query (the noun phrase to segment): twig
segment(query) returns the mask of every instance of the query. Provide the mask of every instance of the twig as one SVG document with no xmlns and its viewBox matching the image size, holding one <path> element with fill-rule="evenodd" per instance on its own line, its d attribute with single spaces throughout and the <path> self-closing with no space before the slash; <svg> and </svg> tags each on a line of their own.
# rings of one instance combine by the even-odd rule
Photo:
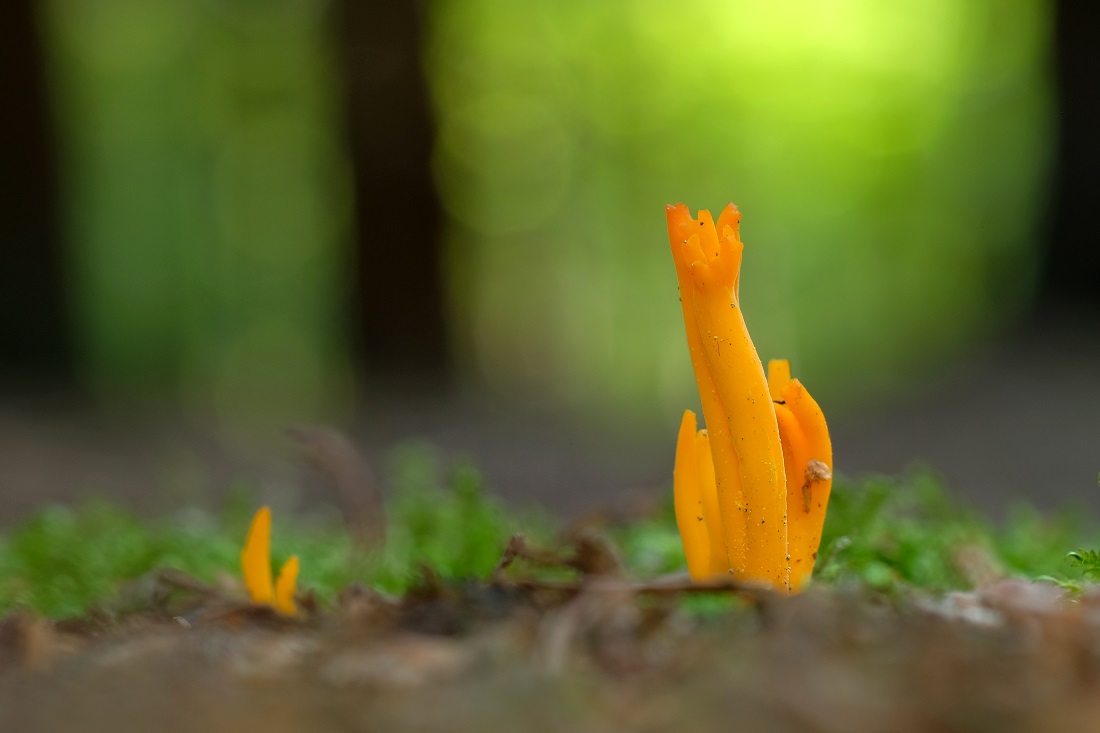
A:
<svg viewBox="0 0 1100 733">
<path fill-rule="evenodd" d="M 374 473 L 354 443 L 342 433 L 323 427 L 292 427 L 285 431 L 300 447 L 304 459 L 325 477 L 334 490 L 346 523 L 357 542 L 368 548 L 380 547 L 385 541 L 385 516 L 384 505 Z"/>
<path fill-rule="evenodd" d="M 571 594 L 593 591 L 615 593 L 627 592 L 636 595 L 656 595 L 661 596 L 721 592 L 750 597 L 759 600 L 779 599 L 779 594 L 769 587 L 763 585 L 733 580 L 698 582 L 676 577 L 668 580 L 660 579 L 642 582 L 633 582 L 616 578 L 593 577 L 574 581 L 560 581 L 533 579 L 516 579 L 508 581 L 516 587 L 527 590 L 548 590 Z"/>
</svg>

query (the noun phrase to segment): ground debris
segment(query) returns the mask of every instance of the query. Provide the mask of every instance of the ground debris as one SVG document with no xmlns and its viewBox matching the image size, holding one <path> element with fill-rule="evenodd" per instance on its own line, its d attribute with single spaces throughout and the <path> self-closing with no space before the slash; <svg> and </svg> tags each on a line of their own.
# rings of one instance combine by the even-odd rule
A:
<svg viewBox="0 0 1100 733">
<path fill-rule="evenodd" d="M 32 672 L 41 672 L 47 669 L 56 658 L 78 652 L 82 646 L 81 640 L 75 635 L 59 630 L 56 625 L 44 619 L 25 614 L 15 614 L 0 622 L 0 670 L 7 668 Z"/>
<path fill-rule="evenodd" d="M 793 598 L 731 579 L 700 586 L 679 575 L 635 581 L 605 562 L 580 562 L 577 547 L 553 554 L 516 539 L 490 582 L 449 582 L 426 570 L 415 590 L 396 598 L 357 585 L 344 590 L 333 607 L 294 620 L 196 588 L 162 608 L 73 625 L 14 615 L 0 624 L 0 730 L 164 731 L 445 730 L 723 731 L 727 730 L 840 732 L 958 730 L 1022 733 L 1100 729 L 1100 597 L 1090 592 L 1069 599 L 1058 586 L 999 577 L 973 592 L 930 597 L 884 597 L 858 589 L 813 588 Z M 684 599 L 702 594 L 732 601 L 723 613 L 707 616 L 685 611 Z M 540 577 L 564 564 L 574 575 Z M 191 604 L 186 617 L 172 614 L 184 600 Z"/>
<path fill-rule="evenodd" d="M 321 678 L 337 686 L 363 685 L 373 687 L 413 688 L 459 676 L 469 669 L 477 655 L 476 645 L 446 638 L 416 634 L 399 634 L 378 641 L 337 651 L 324 661 L 320 669 Z"/>
<path fill-rule="evenodd" d="M 655 595 L 638 594 L 639 585 L 608 577 L 592 579 L 572 597 L 552 605 L 532 602 L 523 588 L 469 583 L 424 589 L 416 599 L 392 599 L 364 589 L 349 590 L 334 612 L 307 623 L 281 624 L 245 614 L 228 624 L 224 616 L 200 615 L 189 629 L 166 617 L 129 624 L 70 643 L 45 642 L 48 653 L 26 651 L 57 632 L 45 621 L 13 617 L 0 630 L 5 658 L 17 647 L 23 661 L 0 676 L 0 722 L 5 730 L 59 730 L 80 720 L 103 721 L 81 730 L 130 730 L 138 722 L 159 718 L 162 730 L 293 730 L 287 722 L 349 730 L 429 728 L 440 729 L 722 730 L 731 719 L 761 731 L 927 731 L 951 729 L 1013 731 L 1067 730 L 1099 714 L 1100 627 L 1081 607 L 1065 609 L 1076 620 L 1071 631 L 1059 624 L 982 626 L 958 617 L 838 591 L 811 591 L 795 598 L 770 600 L 767 620 L 749 607 L 707 621 L 684 615 L 665 590 Z M 423 623 L 426 604 L 436 613 L 475 616 L 458 629 Z M 1021 614 L 1044 615 L 1049 608 L 1011 601 Z M 999 609 L 1004 588 L 981 601 Z"/>
<path fill-rule="evenodd" d="M 287 435 L 297 443 L 304 461 L 324 477 L 338 502 L 351 535 L 365 549 L 379 548 L 385 541 L 385 511 L 376 476 L 357 446 L 349 437 L 334 429 L 320 426 L 299 426 L 287 429 Z"/>
</svg>

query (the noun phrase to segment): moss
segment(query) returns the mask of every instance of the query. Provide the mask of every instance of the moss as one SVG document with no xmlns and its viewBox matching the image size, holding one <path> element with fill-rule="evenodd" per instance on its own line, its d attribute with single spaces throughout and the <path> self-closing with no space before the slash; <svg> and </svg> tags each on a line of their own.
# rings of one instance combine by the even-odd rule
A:
<svg viewBox="0 0 1100 733">
<path fill-rule="evenodd" d="M 192 511 L 161 519 L 142 519 L 123 509 L 99 501 L 74 508 L 55 506 L 44 508 L 18 526 L 0 536 L 0 614 L 23 607 L 51 617 L 73 616 L 116 599 L 121 587 L 163 567 L 177 568 L 210 583 L 225 574 L 239 577 L 239 554 L 251 514 L 260 502 L 247 491 L 237 491 L 219 516 Z M 394 490 L 387 504 L 387 538 L 384 551 L 371 553 L 355 546 L 339 520 L 321 516 L 292 517 L 276 512 L 272 543 L 272 561 L 277 568 L 293 553 L 301 559 L 300 588 L 314 590 L 323 602 L 348 585 L 359 581 L 389 592 L 401 592 L 422 575 L 421 568 L 428 565 L 441 579 L 488 577 L 510 535 L 517 531 L 548 542 L 550 522 L 537 516 L 511 513 L 485 491 L 478 471 L 465 464 L 445 473 L 431 450 L 422 446 L 405 446 L 394 455 Z"/>
<path fill-rule="evenodd" d="M 875 478 L 857 483 L 839 480 L 835 483 L 813 583 L 831 585 L 854 585 L 893 595 L 912 588 L 939 591 L 968 587 L 971 581 L 960 562 L 960 551 L 970 547 L 1006 573 L 1032 578 L 1050 577 L 1072 588 L 1100 574 L 1100 555 L 1083 551 L 1066 555 L 1074 547 L 1098 546 L 1096 529 L 1085 526 L 1078 511 L 1046 516 L 1020 505 L 999 526 L 951 498 L 938 481 L 925 472 L 898 478 Z M 324 604 L 350 583 L 363 583 L 398 594 L 417 581 L 426 566 L 442 579 L 488 578 L 510 536 L 519 531 L 537 546 L 551 543 L 553 524 L 543 515 L 510 511 L 485 491 L 480 474 L 469 464 L 446 471 L 430 448 L 410 444 L 395 453 L 387 509 L 386 550 L 372 554 L 356 547 L 338 519 L 322 516 L 291 516 L 276 511 L 271 558 L 277 567 L 291 554 L 298 554 L 302 562 L 301 588 L 314 590 Z M 260 502 L 247 491 L 238 491 L 219 516 L 192 511 L 161 519 L 145 519 L 107 503 L 90 503 L 76 508 L 48 507 L 0 536 L 0 614 L 22 607 L 52 617 L 77 616 L 92 607 L 117 607 L 122 590 L 161 568 L 175 567 L 209 583 L 227 575 L 239 577 L 239 554 L 250 515 Z M 631 574 L 641 578 L 685 570 L 670 497 L 654 515 L 608 529 Z M 703 611 L 726 608 L 729 603 L 719 598 L 688 602 Z"/>
<path fill-rule="evenodd" d="M 899 478 L 875 477 L 857 483 L 839 478 L 834 484 L 813 580 L 814 584 L 855 585 L 891 594 L 910 588 L 938 591 L 969 588 L 971 581 L 964 568 L 966 550 L 971 550 L 997 571 L 1028 578 L 1048 577 L 1062 581 L 1079 581 L 1088 565 L 1067 562 L 1067 551 L 1098 535 L 1079 518 L 1085 513 L 1065 511 L 1046 516 L 1026 504 L 1013 507 L 1004 523 L 995 523 L 949 495 L 940 482 L 928 472 L 915 472 Z M 675 527 L 670 499 L 658 516 L 622 527 L 614 534 L 632 570 L 642 576 L 684 569 L 684 560 Z"/>
</svg>

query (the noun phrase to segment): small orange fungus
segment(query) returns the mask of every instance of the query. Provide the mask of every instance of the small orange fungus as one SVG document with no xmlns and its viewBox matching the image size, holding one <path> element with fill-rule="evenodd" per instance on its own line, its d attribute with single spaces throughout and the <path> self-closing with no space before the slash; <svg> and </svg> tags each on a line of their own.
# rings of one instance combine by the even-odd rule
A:
<svg viewBox="0 0 1100 733">
<path fill-rule="evenodd" d="M 685 411 L 678 440 L 674 482 L 676 516 L 691 576 L 699 581 L 732 574 L 741 579 L 767 583 L 778 589 L 798 590 L 811 575 L 818 547 L 831 484 L 832 451 L 822 410 L 798 381 L 791 378 L 787 360 L 771 361 L 767 376 L 750 337 L 740 307 L 739 278 L 743 246 L 739 234 L 740 214 L 733 203 L 724 209 L 716 224 L 707 210 L 701 210 L 696 220 L 682 203 L 667 208 L 668 231 L 679 285 L 689 352 L 699 391 L 707 430 L 697 430 L 695 414 Z"/>
<path fill-rule="evenodd" d="M 241 553 L 241 563 L 244 582 L 252 601 L 258 604 L 271 605 L 282 614 L 293 616 L 297 614 L 297 607 L 294 600 L 299 564 L 298 556 L 291 556 L 282 566 L 277 579 L 273 584 L 270 552 L 271 514 L 269 507 L 264 506 L 257 511 L 252 520 L 246 541 Z"/>
</svg>

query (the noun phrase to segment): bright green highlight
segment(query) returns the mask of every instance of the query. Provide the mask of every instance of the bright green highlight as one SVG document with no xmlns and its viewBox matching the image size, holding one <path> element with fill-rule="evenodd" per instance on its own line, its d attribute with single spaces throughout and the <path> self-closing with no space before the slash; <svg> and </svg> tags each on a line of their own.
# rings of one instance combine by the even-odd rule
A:
<svg viewBox="0 0 1100 733">
<path fill-rule="evenodd" d="M 926 2 L 691 0 L 676 3 L 600 2 L 515 3 L 508 0 L 447 0 L 433 5 L 428 64 L 440 133 L 434 161 L 449 221 L 454 321 L 469 366 L 494 386 L 528 400 L 541 398 L 597 421 L 614 421 L 616 431 L 676 421 L 694 393 L 662 222 L 665 204 L 682 200 L 716 211 L 733 199 L 752 218 L 745 228 L 744 308 L 760 355 L 790 357 L 812 381 L 818 399 L 843 392 L 866 401 L 924 369 L 937 368 L 964 343 L 1027 306 L 1039 251 L 1033 234 L 1043 206 L 1052 114 L 1048 67 L 1049 4 L 1034 0 L 1003 6 L 981 0 L 930 0 Z"/>
</svg>

